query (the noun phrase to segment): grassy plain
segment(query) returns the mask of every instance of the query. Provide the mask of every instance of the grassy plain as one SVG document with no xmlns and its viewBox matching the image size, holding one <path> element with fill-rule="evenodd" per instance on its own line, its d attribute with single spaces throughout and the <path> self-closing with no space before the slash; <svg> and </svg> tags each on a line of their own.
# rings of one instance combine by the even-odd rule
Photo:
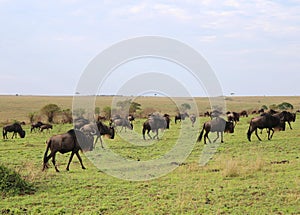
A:
<svg viewBox="0 0 300 215">
<path fill-rule="evenodd" d="M 212 159 L 204 167 L 198 164 L 204 148 L 203 142 L 195 144 L 187 159 L 172 172 L 156 179 L 139 181 L 131 181 L 119 179 L 106 174 L 100 169 L 96 168 L 91 160 L 82 155 L 87 170 L 82 170 L 75 156 L 68 173 L 65 169 L 70 154 L 58 154 L 56 159 L 61 173 L 56 173 L 52 165 L 47 171 L 42 172 L 42 161 L 45 148 L 45 141 L 53 134 L 63 133 L 73 126 L 69 124 L 62 125 L 58 123 L 50 133 L 29 133 L 30 125 L 23 126 L 28 135 L 23 139 L 0 140 L 0 163 L 20 173 L 23 178 L 32 183 L 36 189 L 35 194 L 19 196 L 8 196 L 2 195 L 0 203 L 0 213 L 7 214 L 300 214 L 300 125 L 298 119 L 292 124 L 293 130 L 288 129 L 283 132 L 276 132 L 271 142 L 267 140 L 265 131 L 261 135 L 263 142 L 258 141 L 253 134 L 251 143 L 247 141 L 246 136 L 249 121 L 252 116 L 242 119 L 237 125 L 234 134 L 224 134 L 225 142 L 220 145 Z M 146 160 L 160 157 L 174 146 L 179 132 L 182 128 L 180 124 L 171 123 L 171 128 L 160 134 L 160 140 L 142 140 L 141 127 L 145 119 L 138 119 L 134 124 L 134 131 L 130 131 L 119 133 L 114 140 L 104 138 L 106 147 L 121 155 L 128 160 Z M 27 120 L 27 112 L 37 111 L 45 104 L 54 103 L 66 108 L 71 108 L 72 102 L 72 97 L 54 97 L 0 96 L 0 121 L 7 122 L 15 120 Z M 300 97 L 231 97 L 226 99 L 228 110 L 257 109 L 264 105 L 276 104 L 286 101 L 294 105 L 295 109 L 300 109 Z M 170 100 L 163 98 L 142 97 L 135 100 L 142 104 L 142 108 L 152 107 L 163 112 L 175 113 L 175 109 Z M 186 133 L 193 141 L 199 133 L 199 129 L 191 127 L 189 120 L 183 121 Z M 102 107 L 110 104 L 112 97 L 98 97 L 96 106 Z M 204 98 L 197 98 L 200 109 L 206 110 L 209 106 L 208 100 Z M 196 121 L 200 127 L 208 118 L 199 117 Z M 123 135 L 132 137 L 131 142 L 125 141 Z M 95 150 L 101 153 L 101 148 L 99 143 Z"/>
</svg>

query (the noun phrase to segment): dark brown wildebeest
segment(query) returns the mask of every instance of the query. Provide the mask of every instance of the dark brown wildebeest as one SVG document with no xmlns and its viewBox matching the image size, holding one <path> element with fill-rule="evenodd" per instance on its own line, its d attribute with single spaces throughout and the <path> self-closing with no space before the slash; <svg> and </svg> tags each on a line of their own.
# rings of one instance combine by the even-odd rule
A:
<svg viewBox="0 0 300 215">
<path fill-rule="evenodd" d="M 178 113 L 175 117 L 175 124 L 177 124 L 178 119 L 181 123 L 181 120 L 185 120 L 186 117 L 189 117 L 188 113 L 184 112 L 185 113 Z"/>
<path fill-rule="evenodd" d="M 204 114 L 204 117 L 210 117 L 210 112 L 206 111 Z"/>
<path fill-rule="evenodd" d="M 144 122 L 142 132 L 144 141 L 145 139 L 145 134 L 147 130 L 147 134 L 151 140 L 156 138 L 159 139 L 158 134 L 158 130 L 161 129 L 168 129 L 169 127 L 170 119 L 168 114 L 163 115 L 165 116 L 161 116 L 158 114 L 153 114 Z M 152 137 L 151 138 L 150 131 L 155 132 L 155 135 Z"/>
<path fill-rule="evenodd" d="M 52 158 L 52 162 L 55 168 L 56 172 L 60 172 L 59 171 L 56 165 L 55 157 L 57 152 L 59 152 L 63 154 L 71 151 L 71 155 L 67 166 L 66 169 L 68 172 L 70 164 L 75 153 L 78 158 L 82 167 L 82 169 L 85 169 L 84 164 L 83 166 L 82 160 L 79 154 L 79 150 L 84 151 L 91 151 L 93 148 L 93 136 L 83 134 L 82 132 L 74 129 L 71 129 L 66 133 L 52 136 L 46 143 L 47 145 L 46 150 L 44 154 L 43 165 L 43 172 L 47 167 L 48 169 L 48 162 L 50 158 Z M 51 153 L 48 156 L 48 152 L 50 148 Z"/>
<path fill-rule="evenodd" d="M 40 121 L 37 122 L 32 124 L 31 125 L 31 132 L 34 131 L 36 131 L 36 129 L 40 130 L 40 128 L 43 124 L 44 126 L 44 123 Z"/>
<path fill-rule="evenodd" d="M 109 137 L 110 139 L 114 139 L 115 134 L 115 130 L 114 127 L 110 126 L 110 127 L 106 125 L 100 121 L 96 123 L 97 127 L 97 137 L 95 141 L 95 145 L 98 139 L 100 139 L 101 147 L 104 148 L 103 143 L 101 137 L 101 136 L 105 135 Z"/>
<path fill-rule="evenodd" d="M 7 134 L 9 132 L 13 132 L 12 139 L 15 137 L 17 137 L 17 132 L 21 138 L 24 138 L 25 136 L 25 132 L 22 128 L 20 124 L 20 123 L 15 122 L 17 123 L 10 124 L 12 125 L 7 125 L 3 127 L 3 139 L 8 139 Z"/>
<path fill-rule="evenodd" d="M 265 112 L 263 108 L 262 108 L 256 112 L 259 114 L 264 113 Z"/>
<path fill-rule="evenodd" d="M 234 122 L 234 125 L 236 125 L 239 120 L 240 116 L 239 113 L 235 112 L 230 112 L 227 114 L 227 118 L 229 122 L 230 121 Z"/>
<path fill-rule="evenodd" d="M 240 116 L 243 117 L 248 117 L 248 112 L 245 110 L 244 110 L 240 112 Z"/>
<path fill-rule="evenodd" d="M 271 139 L 274 133 L 274 129 L 275 127 L 280 128 L 283 130 L 285 129 L 285 123 L 279 116 L 275 116 L 270 114 L 265 113 L 257 117 L 251 119 L 247 134 L 247 137 L 250 142 L 251 140 L 251 135 L 255 130 L 255 134 L 260 142 L 261 140 L 262 139 L 258 136 L 257 129 L 262 129 L 266 128 L 268 133 L 268 140 L 272 140 Z M 272 130 L 272 135 L 271 133 Z"/>
<path fill-rule="evenodd" d="M 272 109 L 271 108 L 268 112 L 268 113 L 273 115 L 279 112 Z"/>
<path fill-rule="evenodd" d="M 135 120 L 135 117 L 131 114 L 130 113 L 127 117 L 127 119 L 131 122 Z"/>
<path fill-rule="evenodd" d="M 45 124 L 41 126 L 40 125 L 40 130 L 42 133 L 44 129 L 45 130 L 49 131 L 49 129 L 53 129 L 53 125 L 49 124 Z"/>
<path fill-rule="evenodd" d="M 206 144 L 206 138 L 208 139 L 211 144 L 211 141 L 208 136 L 209 132 L 217 132 L 217 136 L 215 140 L 212 141 L 215 142 L 219 137 L 219 133 L 221 133 L 221 143 L 223 143 L 223 132 L 227 132 L 232 133 L 234 132 L 234 126 L 233 122 L 229 122 L 220 117 L 216 117 L 211 120 L 204 123 L 203 126 L 203 127 L 197 140 L 197 142 L 200 142 L 203 136 L 204 131 L 205 129 L 204 140 L 204 144 Z"/>
<path fill-rule="evenodd" d="M 287 111 L 282 111 L 282 112 L 273 114 L 273 116 L 278 116 L 282 121 L 287 122 L 291 130 L 292 130 L 292 128 L 290 122 L 295 122 L 296 118 L 296 114 L 295 113 L 291 113 Z"/>
<path fill-rule="evenodd" d="M 191 114 L 190 117 L 190 119 L 192 123 L 192 127 L 194 127 L 194 123 L 196 122 L 196 115 L 195 114 Z"/>
</svg>

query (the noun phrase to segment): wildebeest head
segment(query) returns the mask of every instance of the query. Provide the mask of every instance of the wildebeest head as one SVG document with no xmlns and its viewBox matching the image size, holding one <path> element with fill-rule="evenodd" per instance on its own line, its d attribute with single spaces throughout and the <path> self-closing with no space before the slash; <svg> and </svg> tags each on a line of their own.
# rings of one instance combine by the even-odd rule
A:
<svg viewBox="0 0 300 215">
<path fill-rule="evenodd" d="M 20 137 L 23 138 L 25 137 L 26 132 L 24 130 L 20 130 L 19 133 Z"/>
<path fill-rule="evenodd" d="M 226 121 L 225 129 L 224 132 L 233 133 L 234 133 L 234 123 L 231 121 L 227 122 L 229 121 Z"/>
</svg>

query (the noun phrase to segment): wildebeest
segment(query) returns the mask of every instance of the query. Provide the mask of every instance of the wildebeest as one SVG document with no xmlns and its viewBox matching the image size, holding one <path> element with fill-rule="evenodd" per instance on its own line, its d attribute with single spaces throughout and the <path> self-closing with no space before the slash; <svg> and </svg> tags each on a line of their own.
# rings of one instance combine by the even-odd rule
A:
<svg viewBox="0 0 300 215">
<path fill-rule="evenodd" d="M 20 124 L 20 123 L 15 122 L 17 123 L 15 123 L 8 125 L 4 126 L 3 129 L 3 139 L 8 139 L 7 134 L 9 132 L 13 132 L 12 139 L 15 137 L 17 137 L 17 132 L 21 138 L 24 138 L 25 137 L 25 133 L 26 133 L 22 128 Z"/>
<path fill-rule="evenodd" d="M 266 128 L 268 133 L 268 139 L 269 141 L 272 137 L 274 133 L 274 128 L 277 127 L 282 128 L 283 131 L 285 128 L 285 122 L 278 116 L 276 116 L 266 113 L 263 114 L 257 117 L 255 117 L 251 119 L 247 134 L 247 137 L 250 142 L 251 140 L 251 135 L 255 130 L 255 134 L 260 142 L 261 140 L 262 139 L 258 136 L 257 129 L 262 129 Z M 272 130 L 272 135 L 271 133 Z"/>
<path fill-rule="evenodd" d="M 36 129 L 40 130 L 40 128 L 43 124 L 44 126 L 44 123 L 40 121 L 37 122 L 32 124 L 31 125 L 31 132 L 36 130 Z"/>
<path fill-rule="evenodd" d="M 220 117 L 218 116 L 222 115 L 222 112 L 218 110 L 212 110 L 214 111 L 210 112 L 210 118 L 212 119 L 216 117 Z"/>
<path fill-rule="evenodd" d="M 133 129 L 133 125 L 128 119 L 122 118 L 117 118 L 115 119 L 111 119 L 110 122 L 110 126 L 116 127 L 120 126 L 121 127 L 120 132 L 121 132 L 124 127 L 126 132 L 126 128 L 130 129 L 131 130 Z"/>
<path fill-rule="evenodd" d="M 109 136 L 110 139 L 114 139 L 115 134 L 115 130 L 114 127 L 110 126 L 110 127 L 106 125 L 100 121 L 96 123 L 97 127 L 97 132 L 100 132 L 98 133 L 97 133 L 97 137 L 95 141 L 95 145 L 98 139 L 100 139 L 101 147 L 104 148 L 103 145 L 102 141 L 101 136 L 105 135 Z"/>
<path fill-rule="evenodd" d="M 196 122 L 196 115 L 195 114 L 191 114 L 190 117 L 190 119 L 192 123 L 192 127 L 194 127 L 194 123 Z"/>
<path fill-rule="evenodd" d="M 158 114 L 153 114 L 144 122 L 142 132 L 144 141 L 145 139 L 145 134 L 147 130 L 147 134 L 151 140 L 156 138 L 159 139 L 158 134 L 158 130 L 161 129 L 168 129 L 169 127 L 170 119 L 168 114 L 163 115 L 165 116 L 161 116 Z M 150 131 L 155 132 L 155 135 L 152 137 L 151 138 Z"/>
<path fill-rule="evenodd" d="M 239 113 L 241 117 L 248 117 L 248 112 L 245 110 L 244 110 Z"/>
<path fill-rule="evenodd" d="M 175 124 L 177 124 L 178 119 L 179 121 L 184 120 L 185 120 L 186 117 L 189 117 L 188 113 L 184 112 L 185 113 L 178 113 L 175 117 Z"/>
<path fill-rule="evenodd" d="M 40 127 L 40 131 L 43 132 L 43 130 L 48 130 L 49 132 L 49 129 L 53 129 L 53 125 L 49 124 L 45 124 L 41 126 Z"/>
<path fill-rule="evenodd" d="M 215 140 L 212 141 L 215 142 L 219 137 L 219 133 L 221 133 L 221 141 L 223 144 L 223 132 L 227 132 L 232 133 L 234 132 L 234 126 L 233 122 L 231 122 L 227 121 L 220 117 L 216 117 L 211 120 L 204 123 L 203 126 L 203 127 L 197 140 L 197 142 L 200 142 L 203 136 L 204 131 L 205 129 L 204 140 L 204 144 L 206 144 L 206 138 L 208 139 L 211 144 L 211 141 L 208 136 L 209 132 L 217 132 L 217 136 Z"/>
<path fill-rule="evenodd" d="M 204 114 L 204 117 L 210 117 L 210 112 L 206 111 Z"/>
<path fill-rule="evenodd" d="M 84 134 L 91 135 L 96 135 L 97 137 L 93 145 L 93 149 L 95 146 L 97 141 L 100 139 L 101 147 L 104 148 L 103 143 L 101 137 L 103 135 L 107 135 L 112 139 L 114 139 L 115 131 L 113 127 L 109 127 L 104 124 L 103 122 L 99 121 L 95 123 L 92 123 L 86 124 L 80 128 L 80 131 L 84 133 Z"/>
<path fill-rule="evenodd" d="M 79 154 L 79 150 L 84 151 L 91 151 L 93 148 L 93 136 L 87 135 L 86 135 L 80 131 L 73 129 L 71 129 L 66 133 L 52 136 L 46 143 L 47 145 L 46 150 L 44 154 L 43 165 L 43 170 L 44 170 L 49 167 L 48 166 L 47 164 L 49 159 L 52 158 L 52 162 L 55 168 L 56 172 L 60 172 L 59 171 L 56 165 L 55 157 L 57 152 L 59 152 L 63 154 L 71 151 L 71 155 L 68 163 L 66 169 L 68 172 L 70 164 L 75 153 L 78 158 L 82 167 L 82 169 L 85 169 L 84 164 L 83 166 L 82 160 Z M 51 151 L 49 155 L 48 154 L 49 149 Z"/>
<path fill-rule="evenodd" d="M 291 130 L 292 130 L 292 128 L 290 122 L 295 122 L 296 118 L 296 114 L 295 113 L 291 113 L 287 111 L 283 111 L 278 113 L 277 111 L 274 115 L 273 113 L 273 116 L 278 116 L 282 121 L 287 122 Z"/>
<path fill-rule="evenodd" d="M 78 130 L 86 124 L 88 124 L 91 122 L 87 119 L 83 118 L 78 118 L 74 120 L 73 125 L 74 123 L 74 128 Z"/>
<path fill-rule="evenodd" d="M 135 117 L 131 114 L 130 113 L 127 117 L 127 119 L 131 122 L 135 120 Z"/>
<path fill-rule="evenodd" d="M 227 115 L 227 120 L 230 121 L 234 122 L 235 126 L 238 121 L 239 123 L 240 114 L 236 112 L 229 112 Z"/>
</svg>

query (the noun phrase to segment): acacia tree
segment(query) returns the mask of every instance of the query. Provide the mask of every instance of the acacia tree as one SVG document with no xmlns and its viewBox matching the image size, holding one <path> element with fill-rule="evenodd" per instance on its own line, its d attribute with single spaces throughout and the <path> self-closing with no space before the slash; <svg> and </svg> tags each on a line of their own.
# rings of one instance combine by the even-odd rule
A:
<svg viewBox="0 0 300 215">
<path fill-rule="evenodd" d="M 45 115 L 46 115 L 47 118 L 49 123 L 53 123 L 53 120 L 56 114 L 58 114 L 60 112 L 60 108 L 55 104 L 47 104 L 49 105 L 45 105 L 41 110 L 41 113 Z"/>
</svg>

